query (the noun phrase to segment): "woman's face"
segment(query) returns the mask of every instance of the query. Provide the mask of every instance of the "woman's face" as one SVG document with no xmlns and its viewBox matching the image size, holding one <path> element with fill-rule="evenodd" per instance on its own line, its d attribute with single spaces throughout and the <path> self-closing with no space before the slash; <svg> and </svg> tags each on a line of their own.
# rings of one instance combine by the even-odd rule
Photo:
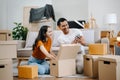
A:
<svg viewBox="0 0 120 80">
<path fill-rule="evenodd" d="M 52 37 L 52 28 L 50 27 L 49 26 L 46 33 L 46 37 Z"/>
</svg>

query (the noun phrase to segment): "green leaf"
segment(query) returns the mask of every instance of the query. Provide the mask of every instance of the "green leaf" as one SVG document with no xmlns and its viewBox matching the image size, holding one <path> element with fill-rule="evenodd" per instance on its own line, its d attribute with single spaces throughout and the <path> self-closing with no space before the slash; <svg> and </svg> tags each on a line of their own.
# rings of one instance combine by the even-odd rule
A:
<svg viewBox="0 0 120 80">
<path fill-rule="evenodd" d="M 28 29 L 21 24 L 23 23 L 19 23 L 15 22 L 13 23 L 17 26 L 14 28 L 13 27 L 12 35 L 14 40 L 26 40 L 27 35 L 28 31 Z"/>
</svg>

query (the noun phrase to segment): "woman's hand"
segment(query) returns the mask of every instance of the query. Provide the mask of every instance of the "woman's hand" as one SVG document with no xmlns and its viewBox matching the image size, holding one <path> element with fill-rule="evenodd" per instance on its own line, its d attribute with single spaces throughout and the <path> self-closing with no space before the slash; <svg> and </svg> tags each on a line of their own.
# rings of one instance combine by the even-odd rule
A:
<svg viewBox="0 0 120 80">
<path fill-rule="evenodd" d="M 51 54 L 50 53 L 47 57 L 53 60 L 56 60 L 56 56 L 55 56 Z"/>
<path fill-rule="evenodd" d="M 49 59 L 54 59 L 55 61 L 56 57 L 52 54 L 51 54 L 46 50 L 44 46 L 40 46 L 40 49 L 43 53 L 44 55 L 45 53 L 46 57 L 51 58 Z"/>
</svg>

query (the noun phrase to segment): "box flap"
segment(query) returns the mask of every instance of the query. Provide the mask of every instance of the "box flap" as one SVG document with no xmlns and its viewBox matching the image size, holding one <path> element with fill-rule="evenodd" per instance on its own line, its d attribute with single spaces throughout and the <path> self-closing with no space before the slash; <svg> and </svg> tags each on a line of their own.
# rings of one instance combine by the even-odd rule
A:
<svg viewBox="0 0 120 80">
<path fill-rule="evenodd" d="M 78 44 L 61 44 L 60 49 L 59 49 L 57 58 L 60 59 L 76 59 L 77 53 L 78 53 L 80 49 L 80 45 Z"/>
<path fill-rule="evenodd" d="M 101 57 L 99 57 L 99 60 L 104 61 L 116 62 L 120 62 L 120 56 L 116 55 L 105 55 Z"/>
</svg>

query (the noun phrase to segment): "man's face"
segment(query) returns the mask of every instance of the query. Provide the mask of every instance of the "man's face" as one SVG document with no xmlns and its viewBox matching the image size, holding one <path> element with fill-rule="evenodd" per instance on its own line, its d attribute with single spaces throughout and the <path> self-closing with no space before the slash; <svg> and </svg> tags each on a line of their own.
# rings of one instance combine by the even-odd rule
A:
<svg viewBox="0 0 120 80">
<path fill-rule="evenodd" d="M 64 34 L 68 34 L 69 30 L 69 26 L 67 21 L 62 21 L 64 22 L 60 22 L 60 24 L 59 28 L 62 30 Z"/>
</svg>

